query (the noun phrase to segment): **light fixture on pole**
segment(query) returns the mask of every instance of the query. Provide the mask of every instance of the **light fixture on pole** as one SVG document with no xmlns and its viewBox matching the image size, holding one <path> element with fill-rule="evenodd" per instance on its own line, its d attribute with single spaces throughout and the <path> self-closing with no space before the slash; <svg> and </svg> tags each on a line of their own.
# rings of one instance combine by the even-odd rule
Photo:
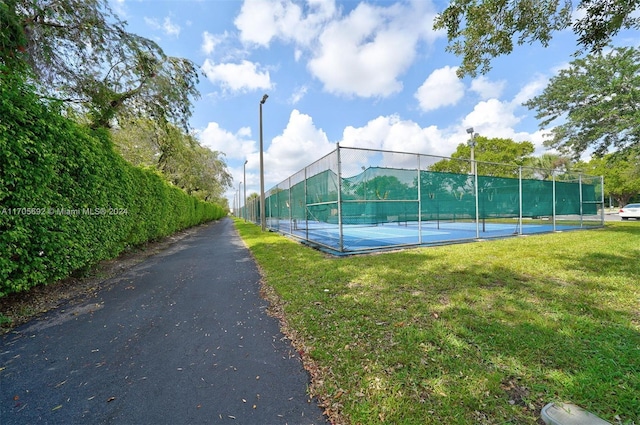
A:
<svg viewBox="0 0 640 425">
<path fill-rule="evenodd" d="M 262 231 L 266 231 L 265 203 L 264 182 L 264 174 L 263 151 L 263 131 L 262 110 L 262 106 L 266 101 L 269 95 L 264 94 L 260 102 L 259 109 L 260 112 L 259 117 L 260 148 L 260 215 L 261 227 Z"/>
<path fill-rule="evenodd" d="M 247 220 L 247 211 L 246 204 L 247 200 L 246 193 L 246 165 L 248 162 L 248 160 L 245 160 L 243 168 L 243 174 L 244 182 L 243 180 L 244 186 L 244 206 L 245 204 L 244 213 L 244 217 L 245 223 Z"/>
</svg>

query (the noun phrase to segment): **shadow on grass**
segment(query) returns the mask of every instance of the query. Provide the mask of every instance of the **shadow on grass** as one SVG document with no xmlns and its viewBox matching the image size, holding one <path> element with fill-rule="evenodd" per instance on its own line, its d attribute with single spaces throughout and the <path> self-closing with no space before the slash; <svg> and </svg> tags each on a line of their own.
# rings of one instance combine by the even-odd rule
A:
<svg viewBox="0 0 640 425">
<path fill-rule="evenodd" d="M 487 246 L 408 250 L 401 252 L 335 259 L 278 236 L 250 235 L 247 239 L 269 282 L 284 300 L 286 312 L 320 367 L 327 372 L 322 385 L 329 399 L 354 423 L 493 423 L 538 424 L 540 408 L 551 400 L 573 401 L 612 422 L 630 424 L 640 419 L 640 378 L 637 285 L 640 266 L 634 253 L 593 251 L 581 253 L 569 250 L 552 257 L 575 272 L 556 278 L 540 272 L 546 265 L 532 265 L 526 273 L 508 265 L 500 265 L 471 257 L 497 255 Z M 626 232 L 640 237 L 640 226 L 612 226 L 612 233 Z"/>
</svg>

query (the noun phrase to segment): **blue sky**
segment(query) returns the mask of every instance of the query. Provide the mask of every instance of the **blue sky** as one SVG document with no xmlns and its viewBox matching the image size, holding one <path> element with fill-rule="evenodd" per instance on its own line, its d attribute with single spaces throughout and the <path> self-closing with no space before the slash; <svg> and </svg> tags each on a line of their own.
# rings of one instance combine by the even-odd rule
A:
<svg viewBox="0 0 640 425">
<path fill-rule="evenodd" d="M 547 49 L 536 44 L 517 47 L 513 54 L 493 60 L 491 72 L 476 78 L 458 79 L 454 73 L 461 59 L 445 51 L 447 41 L 444 33 L 432 30 L 433 17 L 448 4 L 439 0 L 391 1 L 283 0 L 110 0 L 114 11 L 127 22 L 129 31 L 156 41 L 168 55 L 189 58 L 203 70 L 199 86 L 202 98 L 196 102 L 191 125 L 198 133 L 201 144 L 221 152 L 234 178 L 234 189 L 226 193 L 230 205 L 243 176 L 243 165 L 246 159 L 247 194 L 259 191 L 259 102 L 265 92 L 269 97 L 263 108 L 265 185 L 268 189 L 334 149 L 336 144 L 447 156 L 468 139 L 465 129 L 471 126 L 482 136 L 510 138 L 534 143 L 537 155 L 543 153 L 544 131 L 540 131 L 534 113 L 520 104 L 541 92 L 557 70 L 567 65 L 576 49 L 575 36 L 569 31 L 558 32 Z M 638 32 L 625 32 L 616 38 L 616 45 L 639 45 Z"/>
</svg>

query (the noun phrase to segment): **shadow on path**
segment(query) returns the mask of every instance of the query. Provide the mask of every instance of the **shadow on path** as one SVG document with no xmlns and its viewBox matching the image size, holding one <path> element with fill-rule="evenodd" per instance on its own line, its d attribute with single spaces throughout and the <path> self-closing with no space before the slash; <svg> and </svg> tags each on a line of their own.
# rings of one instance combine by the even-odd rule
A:
<svg viewBox="0 0 640 425">
<path fill-rule="evenodd" d="M 256 265 L 238 236 L 229 218 L 207 226 L 163 252 L 148 259 L 120 275 L 91 301 L 51 312 L 3 336 L 0 351 L 0 421 L 3 425 L 32 423 L 67 424 L 195 424 L 199 423 L 270 424 L 314 424 L 327 423 L 321 409 L 306 393 L 309 378 L 295 350 L 280 331 L 277 319 L 267 316 L 268 303 L 259 296 L 260 278 Z"/>
</svg>

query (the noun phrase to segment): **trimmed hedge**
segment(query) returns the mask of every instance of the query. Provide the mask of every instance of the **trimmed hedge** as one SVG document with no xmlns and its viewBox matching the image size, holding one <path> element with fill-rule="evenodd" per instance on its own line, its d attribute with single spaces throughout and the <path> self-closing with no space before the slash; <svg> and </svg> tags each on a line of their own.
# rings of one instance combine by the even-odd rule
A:
<svg viewBox="0 0 640 425">
<path fill-rule="evenodd" d="M 114 258 L 127 247 L 163 237 L 182 229 L 224 216 L 225 212 L 221 206 L 201 201 L 170 185 L 153 171 L 133 167 L 114 151 L 108 131 L 91 131 L 62 116 L 58 106 L 44 104 L 20 78 L 2 73 L 0 68 L 0 295 L 26 290 L 36 285 L 48 283 L 68 276 L 74 271 L 88 267 L 103 259 Z"/>
</svg>

